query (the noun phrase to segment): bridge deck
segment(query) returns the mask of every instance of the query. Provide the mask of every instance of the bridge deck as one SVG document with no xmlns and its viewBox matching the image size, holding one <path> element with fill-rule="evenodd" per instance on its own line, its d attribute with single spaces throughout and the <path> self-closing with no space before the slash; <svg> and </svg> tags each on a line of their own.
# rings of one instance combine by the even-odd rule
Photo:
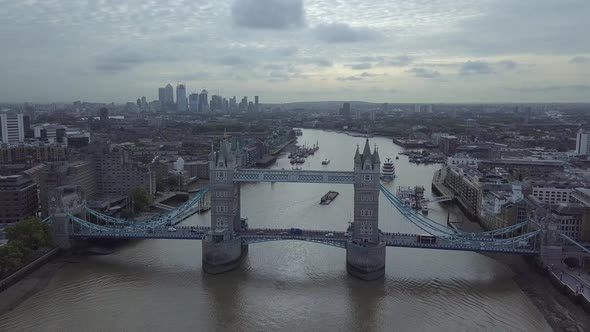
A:
<svg viewBox="0 0 590 332">
<path fill-rule="evenodd" d="M 516 245 L 497 244 L 492 241 L 483 242 L 473 241 L 466 241 L 458 242 L 445 237 L 437 237 L 435 243 L 427 243 L 419 242 L 417 234 L 383 233 L 383 239 L 387 247 L 398 247 L 466 251 L 514 254 L 529 255 L 538 255 L 538 250 L 528 247 L 516 247 Z M 315 230 L 302 230 L 302 234 L 295 234 L 286 229 L 253 228 L 239 233 L 245 244 L 251 244 L 265 242 L 289 240 L 297 240 L 323 244 L 343 248 L 345 249 L 350 238 L 346 232 Z M 176 227 L 176 231 L 169 231 L 165 229 L 156 229 L 149 231 L 131 232 L 123 228 L 115 229 L 108 231 L 85 230 L 69 235 L 73 238 L 117 239 L 173 239 L 202 240 L 209 231 L 209 227 L 197 227 L 183 226 Z"/>
<path fill-rule="evenodd" d="M 347 184 L 354 184 L 355 176 L 355 172 L 337 171 L 305 170 L 279 170 L 257 169 L 241 169 L 236 172 L 233 180 L 236 182 L 283 182 L 306 183 L 324 183 Z"/>
</svg>

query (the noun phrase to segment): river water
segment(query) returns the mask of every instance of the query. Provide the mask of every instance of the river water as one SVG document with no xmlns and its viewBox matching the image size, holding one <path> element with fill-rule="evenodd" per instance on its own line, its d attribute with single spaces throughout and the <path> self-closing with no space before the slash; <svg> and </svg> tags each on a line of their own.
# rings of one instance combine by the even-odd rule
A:
<svg viewBox="0 0 590 332">
<path fill-rule="evenodd" d="M 145 240 L 128 243 L 111 255 L 84 257 L 80 263 L 67 264 L 55 276 L 47 287 L 24 302 L 14 310 L 0 317 L 0 331 L 183 331 L 228 330 L 266 331 L 271 330 L 339 331 L 350 330 L 382 331 L 551 331 L 541 314 L 512 280 L 513 273 L 505 266 L 488 257 L 475 253 L 418 249 L 388 248 L 385 279 L 372 282 L 363 282 L 347 275 L 345 264 L 345 250 L 311 243 L 292 241 L 252 244 L 240 269 L 214 277 L 201 271 L 201 242 L 185 240 Z M 352 217 L 352 186 L 341 185 L 265 183 L 242 185 L 242 216 L 248 217 L 250 227 L 296 227 L 344 231 Z M 332 132 L 305 130 L 298 142 L 309 145 L 318 142 L 321 149 L 301 166 L 306 169 L 352 170 L 354 153 L 358 143 L 362 149 L 365 139 Z M 432 176 L 438 165 L 411 165 L 404 155 L 395 161 L 397 177 L 389 186 L 393 192 L 398 185 L 425 185 L 429 197 Z M 381 197 L 379 214 L 382 231 L 421 233 Z M 401 149 L 386 138 L 371 138 L 371 147 L 377 144 L 382 162 L 388 157 L 394 158 Z M 448 214 L 442 205 L 432 204 L 429 216 L 444 223 Z M 332 204 L 324 206 L 318 204 L 321 196 L 330 189 L 341 192 Z M 185 224 L 208 225 L 209 215 L 194 215 Z M 283 155 L 273 168 L 292 169 L 288 159 Z M 324 157 L 332 160 L 328 166 L 320 165 Z M 451 219 L 464 218 L 458 213 L 452 212 Z"/>
</svg>

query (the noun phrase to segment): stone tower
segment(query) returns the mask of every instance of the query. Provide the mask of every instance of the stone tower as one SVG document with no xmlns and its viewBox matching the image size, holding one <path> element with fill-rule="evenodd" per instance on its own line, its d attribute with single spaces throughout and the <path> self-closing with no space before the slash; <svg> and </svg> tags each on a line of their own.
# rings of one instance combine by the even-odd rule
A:
<svg viewBox="0 0 590 332">
<path fill-rule="evenodd" d="M 377 148 L 372 153 L 367 139 L 361 155 L 358 146 L 354 158 L 354 170 L 355 174 L 354 193 L 354 221 L 352 225 L 351 238 L 347 244 L 347 271 L 352 275 L 365 280 L 373 280 L 384 276 L 385 258 L 385 243 L 381 238 L 378 226 L 380 171 L 380 159 Z"/>
<path fill-rule="evenodd" d="M 241 165 L 241 157 L 237 146 L 233 151 L 229 142 L 222 140 L 220 144 L 219 152 L 212 149 L 209 159 L 209 168 L 211 203 L 211 230 L 202 242 L 203 250 L 203 268 L 206 272 L 214 274 L 225 272 L 238 267 L 244 250 L 241 238 L 238 234 L 241 226 L 240 219 L 240 189 L 239 182 L 233 182 L 234 174 Z"/>
</svg>

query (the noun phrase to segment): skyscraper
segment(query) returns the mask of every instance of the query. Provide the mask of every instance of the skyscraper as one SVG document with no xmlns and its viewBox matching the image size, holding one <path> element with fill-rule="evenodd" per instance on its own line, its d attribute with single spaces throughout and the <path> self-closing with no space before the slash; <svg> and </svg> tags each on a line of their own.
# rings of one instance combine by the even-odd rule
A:
<svg viewBox="0 0 590 332">
<path fill-rule="evenodd" d="M 351 108 L 350 103 L 344 103 L 342 108 L 341 108 L 339 113 L 340 113 L 341 116 L 346 118 L 350 118 L 351 114 Z"/>
<path fill-rule="evenodd" d="M 259 96 L 255 96 L 255 100 L 254 105 L 255 111 L 258 112 L 260 111 L 259 98 Z"/>
<path fill-rule="evenodd" d="M 188 108 L 188 106 L 186 94 L 186 89 L 184 84 L 179 84 L 176 89 L 177 103 L 177 111 L 182 112 L 186 112 Z"/>
<path fill-rule="evenodd" d="M 24 125 L 23 114 L 18 113 L 11 111 L 0 114 L 0 130 L 2 141 L 2 143 L 13 143 L 24 142 L 24 133 L 25 135 Z"/>
<path fill-rule="evenodd" d="M 192 112 L 198 112 L 199 110 L 199 94 L 197 93 L 191 93 L 189 96 L 189 111 Z"/>
<path fill-rule="evenodd" d="M 166 111 L 173 110 L 174 108 L 174 91 L 172 85 L 168 84 L 163 88 L 159 88 L 158 91 L 158 95 L 162 111 Z"/>
<path fill-rule="evenodd" d="M 207 112 L 208 110 L 208 92 L 204 88 L 199 96 L 199 112 Z"/>
<path fill-rule="evenodd" d="M 219 111 L 221 111 L 223 108 L 223 100 L 221 96 L 217 95 L 213 95 L 211 99 L 210 108 L 212 112 Z"/>
<path fill-rule="evenodd" d="M 576 145 L 576 154 L 579 155 L 589 155 L 590 153 L 590 132 L 583 129 L 580 129 L 577 134 Z"/>
</svg>

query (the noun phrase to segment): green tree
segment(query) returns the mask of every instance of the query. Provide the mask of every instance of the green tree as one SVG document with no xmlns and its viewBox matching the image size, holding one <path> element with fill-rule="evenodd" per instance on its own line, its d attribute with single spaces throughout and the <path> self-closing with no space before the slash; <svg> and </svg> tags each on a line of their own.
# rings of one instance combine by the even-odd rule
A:
<svg viewBox="0 0 590 332">
<path fill-rule="evenodd" d="M 131 195 L 133 201 L 134 211 L 136 212 L 140 212 L 144 211 L 148 208 L 152 201 L 152 197 L 147 193 L 145 189 L 141 187 L 137 187 L 132 190 Z"/>
<path fill-rule="evenodd" d="M 32 217 L 26 219 L 7 228 L 6 232 L 9 243 L 21 243 L 26 248 L 35 250 L 41 247 L 50 246 L 52 243 L 49 226 L 45 225 L 37 217 Z"/>
</svg>

